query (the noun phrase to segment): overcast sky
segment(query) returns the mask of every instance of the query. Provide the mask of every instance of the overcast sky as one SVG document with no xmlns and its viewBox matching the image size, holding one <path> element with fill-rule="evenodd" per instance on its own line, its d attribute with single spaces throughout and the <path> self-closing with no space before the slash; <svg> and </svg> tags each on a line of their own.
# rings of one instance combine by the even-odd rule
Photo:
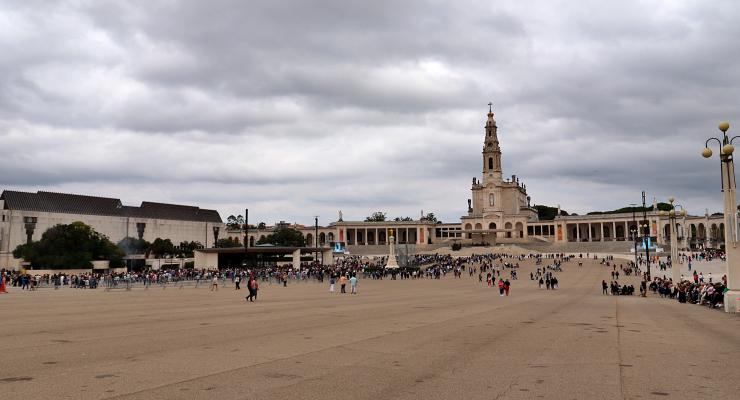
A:
<svg viewBox="0 0 740 400">
<path fill-rule="evenodd" d="M 576 212 L 611 209 L 640 201 L 641 189 L 661 200 L 673 195 L 693 214 L 721 210 L 719 159 L 701 159 L 700 151 L 721 120 L 729 120 L 740 135 L 740 1 L 383 1 L 255 1 L 138 1 L 134 2 L 5 0 L 0 5 L 0 189 L 47 190 L 121 198 L 127 205 L 138 205 L 142 200 L 195 205 L 219 210 L 223 219 L 250 207 L 250 221 L 312 223 L 315 214 L 323 224 L 336 220 L 340 208 L 346 220 L 363 218 L 375 211 L 418 218 L 421 209 L 452 223 L 466 212 L 472 178 L 481 174 L 486 103 L 493 101 L 503 155 L 504 176 L 517 175 L 526 185 L 533 202 Z"/>
</svg>

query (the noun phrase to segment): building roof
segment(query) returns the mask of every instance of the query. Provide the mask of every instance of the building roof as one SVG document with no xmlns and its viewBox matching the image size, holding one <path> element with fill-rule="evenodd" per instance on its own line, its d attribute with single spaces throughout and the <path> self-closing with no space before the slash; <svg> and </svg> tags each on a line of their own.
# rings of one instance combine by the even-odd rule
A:
<svg viewBox="0 0 740 400">
<path fill-rule="evenodd" d="M 5 202 L 4 209 L 40 212 L 93 215 L 139 218 L 176 220 L 221 223 L 221 217 L 216 210 L 203 209 L 193 206 L 180 205 L 150 202 L 142 202 L 140 207 L 124 206 L 119 199 L 40 191 L 36 193 L 5 190 L 0 197 Z"/>
</svg>

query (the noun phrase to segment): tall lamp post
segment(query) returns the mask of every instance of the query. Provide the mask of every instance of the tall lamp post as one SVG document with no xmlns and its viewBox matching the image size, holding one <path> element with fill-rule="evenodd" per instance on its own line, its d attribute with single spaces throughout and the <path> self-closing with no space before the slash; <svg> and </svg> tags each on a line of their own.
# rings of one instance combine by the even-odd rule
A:
<svg viewBox="0 0 740 400">
<path fill-rule="evenodd" d="M 726 312 L 740 312 L 740 249 L 738 249 L 736 184 L 733 157 L 734 147 L 732 143 L 738 136 L 728 138 L 727 133 L 729 122 L 721 122 L 718 127 L 723 134 L 721 139 L 712 137 L 706 141 L 702 156 L 708 158 L 712 156 L 713 152 L 708 146 L 710 141 L 716 141 L 720 147 L 721 174 L 722 190 L 724 194 L 725 249 L 727 269 L 727 286 L 728 290 L 725 294 L 724 303 Z"/>
<path fill-rule="evenodd" d="M 652 280 L 650 266 L 650 258 L 649 254 L 650 240 L 650 225 L 647 219 L 646 204 L 646 196 L 645 191 L 642 191 L 642 195 L 643 217 L 644 223 L 639 226 L 644 229 L 643 240 L 643 244 L 645 248 L 646 257 L 647 275 L 647 280 L 650 281 Z"/>
<path fill-rule="evenodd" d="M 249 239 L 249 223 L 248 225 L 249 218 L 249 214 L 248 209 L 245 209 L 244 233 L 244 248 L 245 252 L 244 261 L 244 267 L 247 268 L 248 266 L 248 261 Z"/>
<path fill-rule="evenodd" d="M 638 204 L 632 203 L 630 205 L 632 208 L 632 224 L 630 228 L 631 239 L 632 239 L 634 246 L 634 256 L 635 260 L 634 263 L 635 271 L 637 271 L 638 265 L 638 250 L 637 252 L 638 232 L 637 225 L 635 217 L 635 208 Z"/>
<path fill-rule="evenodd" d="M 668 199 L 671 207 L 670 211 L 662 211 L 660 215 L 669 217 L 670 234 L 672 278 L 674 285 L 679 284 L 682 280 L 678 256 L 678 242 L 676 224 L 676 216 L 683 217 L 687 214 L 682 205 L 674 204 L 675 199 L 672 197 Z"/>
<path fill-rule="evenodd" d="M 315 216 L 315 228 L 314 243 L 314 247 L 317 248 L 319 247 L 318 228 L 318 216 Z M 318 262 L 318 251 L 316 251 L 315 254 L 315 262 Z"/>
</svg>

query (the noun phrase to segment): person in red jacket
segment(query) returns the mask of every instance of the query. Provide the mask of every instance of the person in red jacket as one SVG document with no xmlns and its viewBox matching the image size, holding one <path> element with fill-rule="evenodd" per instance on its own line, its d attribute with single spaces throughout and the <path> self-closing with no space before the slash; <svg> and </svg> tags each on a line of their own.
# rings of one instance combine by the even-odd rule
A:
<svg viewBox="0 0 740 400">
<path fill-rule="evenodd" d="M 506 296 L 510 295 L 509 294 L 510 289 L 510 285 L 511 285 L 508 279 L 507 278 L 504 282 L 504 291 Z"/>
<path fill-rule="evenodd" d="M 504 296 L 504 281 L 501 279 L 499 279 L 498 286 L 500 292 L 500 296 Z"/>
<path fill-rule="evenodd" d="M 7 293 L 5 279 L 5 270 L 1 270 L 3 271 L 0 271 L 0 293 Z"/>
</svg>

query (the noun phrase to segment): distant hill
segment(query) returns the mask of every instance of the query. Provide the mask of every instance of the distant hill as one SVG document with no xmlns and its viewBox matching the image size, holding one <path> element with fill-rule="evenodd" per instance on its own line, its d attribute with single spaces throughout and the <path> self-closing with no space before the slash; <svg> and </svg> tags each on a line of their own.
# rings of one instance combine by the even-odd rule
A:
<svg viewBox="0 0 740 400">
<path fill-rule="evenodd" d="M 641 213 L 644 211 L 653 211 L 653 206 L 647 207 L 633 207 L 625 207 L 618 209 L 610 211 L 596 211 L 588 212 L 587 215 L 598 215 L 602 214 L 623 213 L 630 213 L 634 211 L 636 213 Z M 657 203 L 657 207 L 659 211 L 667 211 L 671 210 L 671 205 L 668 203 Z"/>
<path fill-rule="evenodd" d="M 608 211 L 592 211 L 587 213 L 586 215 L 599 215 L 604 214 L 627 213 L 632 213 L 634 209 L 634 213 L 641 213 L 644 211 L 653 211 L 653 207 L 652 205 L 648 207 L 632 207 L 630 206 Z M 539 219 L 540 221 L 553 220 L 557 214 L 557 207 L 552 207 L 544 205 L 534 205 L 533 207 L 537 210 Z M 660 211 L 669 211 L 672 206 L 668 203 L 657 203 L 657 209 Z M 569 213 L 561 209 L 560 214 L 562 216 L 570 216 L 568 215 L 576 216 L 576 213 L 569 214 Z M 740 209 L 739 205 L 737 209 Z"/>
</svg>

